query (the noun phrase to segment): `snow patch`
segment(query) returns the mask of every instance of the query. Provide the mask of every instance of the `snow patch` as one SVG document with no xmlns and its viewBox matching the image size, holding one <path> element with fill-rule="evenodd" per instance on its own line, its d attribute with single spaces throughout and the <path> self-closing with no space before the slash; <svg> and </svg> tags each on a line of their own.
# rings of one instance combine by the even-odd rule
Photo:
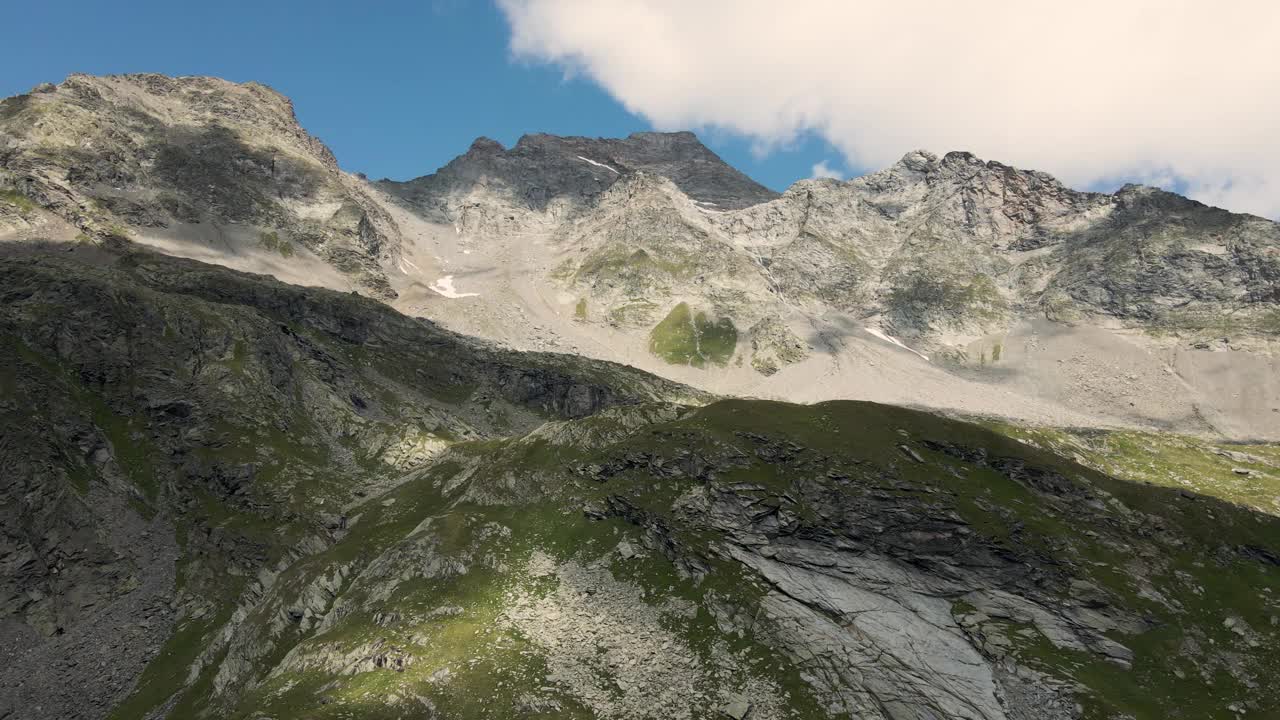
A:
<svg viewBox="0 0 1280 720">
<path fill-rule="evenodd" d="M 603 168 L 612 172 L 615 174 L 621 174 L 617 170 L 609 166 L 590 159 L 582 156 L 576 156 L 577 158 L 586 162 L 592 165 Z"/>
<path fill-rule="evenodd" d="M 402 256 L 397 263 L 397 267 L 404 275 L 411 275 L 410 271 L 406 269 L 406 265 L 412 268 L 419 273 L 421 273 L 421 269 L 411 260 Z"/>
<path fill-rule="evenodd" d="M 927 356 L 909 347 L 896 338 L 890 336 L 877 328 L 865 327 L 866 332 L 880 339 L 909 351 L 927 361 L 930 359 Z"/>
<path fill-rule="evenodd" d="M 453 299 L 478 296 L 478 293 L 461 293 L 456 290 L 453 284 L 453 275 L 448 275 L 438 279 L 428 287 L 435 292 L 445 297 Z"/>
</svg>

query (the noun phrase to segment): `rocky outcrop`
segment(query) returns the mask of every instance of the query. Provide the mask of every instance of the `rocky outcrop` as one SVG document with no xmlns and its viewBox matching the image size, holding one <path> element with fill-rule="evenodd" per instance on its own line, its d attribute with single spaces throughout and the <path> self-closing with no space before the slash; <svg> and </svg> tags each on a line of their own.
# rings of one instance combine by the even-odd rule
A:
<svg viewBox="0 0 1280 720">
<path fill-rule="evenodd" d="M 383 187 L 424 218 L 451 225 L 463 251 L 503 259 L 512 243 L 545 243 L 552 251 L 545 269 L 529 268 L 532 283 L 574 296 L 592 312 L 568 321 L 606 333 L 619 329 L 643 339 L 678 302 L 746 329 L 769 318 L 786 334 L 828 336 L 821 328 L 870 328 L 951 366 L 983 366 L 1001 336 L 1045 319 L 1066 325 L 1137 331 L 1196 342 L 1226 334 L 1266 353 L 1274 340 L 1280 308 L 1275 299 L 1280 225 L 1264 219 L 1230 213 L 1151 188 L 1129 186 L 1112 195 L 1072 190 L 1043 172 L 1022 170 L 962 153 L 911 152 L 890 168 L 848 181 L 801 180 L 777 198 L 735 191 L 736 201 L 714 200 L 688 178 L 700 164 L 678 153 L 666 164 L 595 161 L 590 151 L 621 158 L 636 140 L 598 141 L 531 135 L 509 152 L 486 140 L 433 176 Z M 769 376 L 786 364 L 782 357 L 756 362 L 757 348 L 745 344 L 731 366 L 748 365 Z M 824 339 L 809 345 L 838 355 L 840 345 Z M 714 181 L 729 189 L 738 186 L 718 171 Z M 685 139 L 673 137 L 661 147 L 682 145 Z"/>
</svg>

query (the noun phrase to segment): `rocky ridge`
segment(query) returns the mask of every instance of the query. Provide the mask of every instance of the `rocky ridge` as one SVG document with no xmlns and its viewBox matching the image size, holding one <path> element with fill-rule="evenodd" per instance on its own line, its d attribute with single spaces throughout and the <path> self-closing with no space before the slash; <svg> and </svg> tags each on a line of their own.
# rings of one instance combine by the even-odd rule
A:
<svg viewBox="0 0 1280 720">
<path fill-rule="evenodd" d="M 454 198 L 466 196 L 472 187 L 481 187 L 502 199 L 538 212 L 560 207 L 575 209 L 586 207 L 626 174 L 644 172 L 667 178 L 694 201 L 709 207 L 737 209 L 776 198 L 778 194 L 764 187 L 722 161 L 691 132 L 639 132 L 622 139 L 565 137 L 543 134 L 525 135 L 509 150 L 490 138 L 478 138 L 467 151 L 433 174 L 403 182 L 383 180 L 377 184 L 392 194 L 413 199 L 419 205 L 451 221 L 468 207 Z"/>
<path fill-rule="evenodd" d="M 488 184 L 448 175 L 448 191 L 388 187 L 410 206 L 452 225 L 428 244 L 448 265 L 474 269 L 473 285 L 481 298 L 468 304 L 483 314 L 484 322 L 454 321 L 478 333 L 499 326 L 519 344 L 539 342 L 484 309 L 509 298 L 522 307 L 549 306 L 558 332 L 580 347 L 716 390 L 809 399 L 854 395 L 895 382 L 891 374 L 916 374 L 956 388 L 946 394 L 888 390 L 869 395 L 942 408 L 1039 420 L 1011 403 L 986 405 L 981 396 L 1015 394 L 1048 411 L 1057 424 L 1137 424 L 1243 438 L 1274 437 L 1280 390 L 1273 382 L 1280 312 L 1280 225 L 1266 219 L 1225 212 L 1152 187 L 1128 186 L 1111 195 L 1073 191 L 1042 172 L 1024 171 L 957 152 L 942 156 L 911 152 L 890 169 L 849 181 L 803 180 L 772 201 L 743 200 L 739 209 L 713 209 L 658 172 L 623 172 L 589 201 L 539 209 L 494 193 Z M 703 363 L 700 329 L 670 335 L 678 314 L 733 328 L 723 362 Z M 1069 336 L 1093 354 L 1070 368 L 1082 383 L 1099 386 L 1088 403 L 1074 403 L 1051 362 L 1065 362 Z M 875 358 L 895 366 L 895 373 L 879 370 L 864 348 L 892 345 L 914 354 Z M 1236 365 L 1241 387 L 1221 387 L 1223 365 Z M 1128 383 L 1102 366 L 1142 365 Z M 490 263 L 521 269 L 491 276 Z M 1063 338 L 1044 354 L 1043 335 Z M 826 377 L 825 391 L 811 383 L 814 376 Z M 1091 417 L 1070 417 L 1072 405 Z"/>
<path fill-rule="evenodd" d="M 173 253 L 302 283 L 372 294 L 411 314 L 519 349 L 563 350 L 634 365 L 711 391 L 805 401 L 853 397 L 1055 425 L 1157 428 L 1236 439 L 1279 439 L 1276 337 L 1280 329 L 1280 227 L 1272 221 L 1218 210 L 1154 188 L 1127 186 L 1112 195 L 1074 191 L 1045 174 L 978 159 L 968 153 L 910 152 L 890 168 L 854 180 L 802 180 L 778 196 L 727 165 L 689 133 L 638 133 L 620 140 L 527 135 L 509 149 L 484 138 L 436 173 L 406 182 L 368 182 L 338 170 L 329 151 L 297 125 L 287 99 L 257 84 L 144 75 L 97 78 L 78 75 L 4 102 L 0 124 L 0 239 L 88 240 L 117 235 Z"/>
</svg>

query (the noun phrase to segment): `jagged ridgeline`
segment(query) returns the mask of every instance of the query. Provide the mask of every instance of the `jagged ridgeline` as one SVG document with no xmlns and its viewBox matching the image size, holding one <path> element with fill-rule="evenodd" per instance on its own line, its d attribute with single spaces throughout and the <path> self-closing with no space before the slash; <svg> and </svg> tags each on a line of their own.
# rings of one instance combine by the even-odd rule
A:
<svg viewBox="0 0 1280 720">
<path fill-rule="evenodd" d="M 25 245 L 0 258 L 0 463 L 5 469 L 0 529 L 0 718 L 882 718 L 886 720 L 1267 717 L 1280 702 L 1280 519 L 1203 495 L 1117 479 L 975 425 L 875 403 L 832 402 L 808 406 L 753 400 L 720 400 L 628 368 L 561 355 L 519 354 L 460 337 L 369 300 L 121 247 Z M 1247 456 L 1260 467 L 1280 459 L 1263 447 Z"/>
</svg>

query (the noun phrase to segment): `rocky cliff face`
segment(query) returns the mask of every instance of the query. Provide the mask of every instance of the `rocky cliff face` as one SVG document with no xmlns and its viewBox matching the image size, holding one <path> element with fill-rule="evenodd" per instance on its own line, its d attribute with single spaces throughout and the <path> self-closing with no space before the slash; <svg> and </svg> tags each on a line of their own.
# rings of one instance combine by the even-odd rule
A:
<svg viewBox="0 0 1280 720">
<path fill-rule="evenodd" d="M 393 297 L 379 261 L 396 257 L 400 240 L 397 228 L 356 179 L 342 173 L 329 149 L 299 126 L 289 99 L 257 83 L 237 84 L 214 78 L 137 75 L 98 77 L 75 74 L 59 85 L 44 85 L 0 104 L 0 187 L 10 202 L 0 202 L 0 231 L 39 237 L 78 234 L 87 239 L 104 235 L 151 236 L 179 243 L 206 243 L 222 249 L 262 250 L 278 258 L 300 253 L 316 255 L 380 298 Z"/>
<path fill-rule="evenodd" d="M 955 151 L 941 158 L 923 151 L 910 153 L 889 169 L 844 183 L 830 180 L 801 181 L 780 197 L 747 189 L 688 134 L 640 135 L 615 142 L 527 135 L 511 152 L 483 139 L 436 175 L 383 187 L 425 212 L 480 238 L 542 230 L 569 259 L 555 278 L 611 309 L 687 296 L 745 325 L 798 308 L 817 314 L 833 310 L 874 322 L 928 350 L 946 349 L 958 337 L 972 338 L 1003 329 L 1029 315 L 1167 330 L 1214 329 L 1225 315 L 1243 332 L 1274 334 L 1280 283 L 1280 225 L 1260 218 L 1231 214 L 1152 188 L 1128 186 L 1113 195 L 1072 191 L 1044 173 L 1020 170 Z"/>
</svg>

